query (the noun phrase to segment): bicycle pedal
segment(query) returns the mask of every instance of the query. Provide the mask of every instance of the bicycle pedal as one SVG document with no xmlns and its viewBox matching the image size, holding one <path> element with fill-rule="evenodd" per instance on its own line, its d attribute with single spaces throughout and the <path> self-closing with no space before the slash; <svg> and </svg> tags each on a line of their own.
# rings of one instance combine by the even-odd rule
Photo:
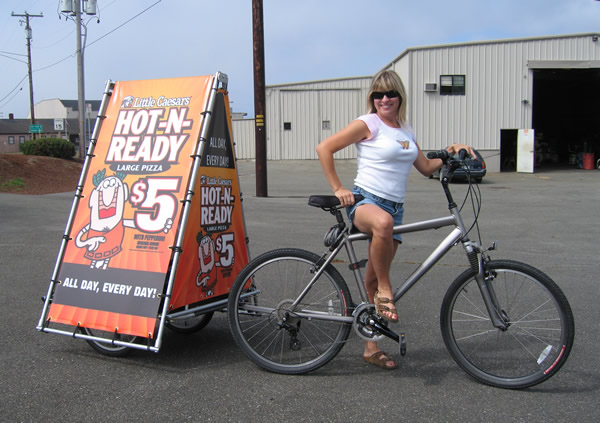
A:
<svg viewBox="0 0 600 423">
<path fill-rule="evenodd" d="M 400 352 L 401 356 L 404 356 L 406 353 L 406 337 L 404 333 L 401 333 L 400 336 L 399 347 L 400 345 Z"/>
</svg>

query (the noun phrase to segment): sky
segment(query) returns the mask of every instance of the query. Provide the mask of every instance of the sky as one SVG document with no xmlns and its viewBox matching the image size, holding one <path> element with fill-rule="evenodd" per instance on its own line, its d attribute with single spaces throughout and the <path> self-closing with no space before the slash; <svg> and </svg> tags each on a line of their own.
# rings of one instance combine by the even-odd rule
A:
<svg viewBox="0 0 600 423">
<path fill-rule="evenodd" d="M 354 0 L 263 0 L 265 75 L 267 85 L 373 75 L 409 48 L 451 43 L 594 32 L 600 32 L 600 0 Z M 229 76 L 229 94 L 233 111 L 254 116 L 252 0 L 98 0 L 98 15 L 83 17 L 87 33 L 84 60 L 86 100 L 100 100 L 107 81 L 153 79 L 215 74 L 218 70 Z M 60 0 L 0 0 L 0 118 L 7 118 L 11 112 L 15 118 L 27 118 L 30 109 L 26 38 L 21 19 L 10 14 L 43 14 L 43 18 L 31 18 L 34 103 L 55 98 L 77 100 L 76 29 L 74 21 L 59 13 Z"/>
</svg>

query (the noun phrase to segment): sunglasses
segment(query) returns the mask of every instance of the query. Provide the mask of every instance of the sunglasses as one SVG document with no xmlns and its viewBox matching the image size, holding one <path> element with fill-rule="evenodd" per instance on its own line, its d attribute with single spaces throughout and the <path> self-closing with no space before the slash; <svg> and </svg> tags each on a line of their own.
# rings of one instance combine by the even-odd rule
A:
<svg viewBox="0 0 600 423">
<path fill-rule="evenodd" d="M 389 99 L 400 97 L 400 95 L 398 91 L 392 90 L 393 91 L 381 92 L 376 91 L 371 94 L 371 98 L 373 99 L 380 100 L 385 96 Z"/>
</svg>

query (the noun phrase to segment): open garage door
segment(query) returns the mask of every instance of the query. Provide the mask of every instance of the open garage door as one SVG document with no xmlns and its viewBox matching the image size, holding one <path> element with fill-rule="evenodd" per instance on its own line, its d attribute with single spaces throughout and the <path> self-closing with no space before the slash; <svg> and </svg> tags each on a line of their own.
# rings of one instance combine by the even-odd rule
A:
<svg viewBox="0 0 600 423">
<path fill-rule="evenodd" d="M 597 118 L 600 112 L 600 63 L 592 62 L 541 62 L 528 64 L 533 70 L 534 81 L 533 88 L 533 107 L 532 122 L 535 133 L 535 167 L 545 169 L 574 167 L 581 166 L 584 153 L 593 153 L 596 158 L 600 157 L 600 127 Z"/>
</svg>

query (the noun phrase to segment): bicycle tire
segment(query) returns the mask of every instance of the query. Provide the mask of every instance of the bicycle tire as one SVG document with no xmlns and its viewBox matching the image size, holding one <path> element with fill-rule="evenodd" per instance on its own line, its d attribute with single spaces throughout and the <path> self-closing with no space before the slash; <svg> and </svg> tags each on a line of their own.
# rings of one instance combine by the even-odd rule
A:
<svg viewBox="0 0 600 423">
<path fill-rule="evenodd" d="M 228 317 L 233 338 L 247 357 L 257 365 L 269 371 L 284 374 L 301 374 L 316 370 L 334 358 L 343 346 L 350 333 L 351 323 L 337 322 L 299 317 L 288 307 L 291 303 L 307 285 L 313 274 L 320 256 L 304 250 L 291 248 L 273 250 L 265 253 L 252 260 L 238 275 L 230 293 L 228 303 Z M 302 311 L 343 316 L 351 315 L 352 300 L 345 281 L 333 265 L 328 265 L 299 305 Z M 262 307 L 258 312 L 255 307 Z"/>
<path fill-rule="evenodd" d="M 86 342 L 96 351 L 104 355 L 114 357 L 124 357 L 128 355 L 132 352 L 132 348 L 120 345 L 114 345 L 110 343 L 107 343 L 86 339 Z M 114 335 L 109 332 L 87 328 L 81 328 L 81 331 L 86 335 L 112 339 Z M 143 338 L 133 335 L 117 335 L 116 340 L 134 343 Z"/>
<path fill-rule="evenodd" d="M 183 320 L 166 321 L 164 325 L 171 330 L 177 333 L 181 333 L 188 334 L 197 332 L 201 330 L 208 325 L 211 320 L 213 316 L 214 312 L 208 312 L 200 315 Z"/>
<path fill-rule="evenodd" d="M 475 272 L 470 269 L 464 272 L 451 284 L 442 302 L 440 321 L 443 339 L 450 354 L 461 368 L 471 376 L 482 383 L 502 388 L 521 389 L 536 385 L 552 377 L 566 361 L 573 345 L 575 328 L 573 315 L 567 299 L 556 283 L 538 269 L 523 263 L 510 260 L 495 260 L 486 264 L 487 283 L 492 285 L 504 316 L 508 318 L 509 326 L 505 331 L 493 327 L 475 278 Z"/>
</svg>

